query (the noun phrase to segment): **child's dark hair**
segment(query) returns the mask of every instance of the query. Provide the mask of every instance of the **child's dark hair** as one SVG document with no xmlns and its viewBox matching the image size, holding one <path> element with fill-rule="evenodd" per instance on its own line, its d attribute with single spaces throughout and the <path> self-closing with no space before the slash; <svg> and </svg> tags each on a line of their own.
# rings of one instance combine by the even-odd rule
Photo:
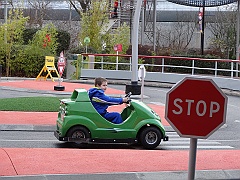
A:
<svg viewBox="0 0 240 180">
<path fill-rule="evenodd" d="M 96 78 L 95 79 L 95 86 L 101 86 L 103 82 L 107 82 L 107 79 L 100 77 Z"/>
</svg>

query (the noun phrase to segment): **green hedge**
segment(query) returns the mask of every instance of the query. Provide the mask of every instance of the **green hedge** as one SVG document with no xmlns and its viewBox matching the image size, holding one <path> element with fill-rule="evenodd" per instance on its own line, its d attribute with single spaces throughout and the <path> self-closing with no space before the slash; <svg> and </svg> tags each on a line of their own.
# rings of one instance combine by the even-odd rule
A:
<svg viewBox="0 0 240 180">
<path fill-rule="evenodd" d="M 45 56 L 50 54 L 45 49 L 41 48 L 33 47 L 28 46 L 30 39 L 31 41 L 34 35 L 39 29 L 25 29 L 23 35 L 24 44 L 20 46 L 14 46 L 11 53 L 11 59 L 10 64 L 11 68 L 10 76 L 23 77 L 37 77 L 37 76 L 44 65 L 45 63 Z M 70 42 L 70 35 L 68 32 L 62 31 L 56 31 L 58 32 L 57 39 L 58 44 L 59 44 L 56 51 L 56 56 L 58 56 L 59 56 L 60 52 L 64 50 L 68 50 Z M 1 61 L 4 63 L 1 63 L 2 67 L 2 73 L 4 77 L 6 67 L 5 62 L 5 55 L 0 52 L 0 57 L 2 57 Z M 55 58 L 55 62 L 57 65 L 57 57 Z"/>
<path fill-rule="evenodd" d="M 61 51 L 65 51 L 69 49 L 70 41 L 70 33 L 66 32 L 67 31 L 57 30 L 58 35 L 57 36 L 57 40 L 58 46 L 56 52 L 58 56 L 61 52 Z M 30 39 L 31 41 L 34 35 L 39 29 L 32 28 L 30 29 L 25 29 L 23 35 L 24 44 L 27 45 L 29 41 Z"/>
</svg>

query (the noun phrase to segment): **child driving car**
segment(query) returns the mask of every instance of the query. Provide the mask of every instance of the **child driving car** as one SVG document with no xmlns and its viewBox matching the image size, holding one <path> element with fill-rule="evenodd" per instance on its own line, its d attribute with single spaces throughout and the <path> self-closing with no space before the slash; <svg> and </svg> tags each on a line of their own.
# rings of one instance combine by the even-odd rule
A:
<svg viewBox="0 0 240 180">
<path fill-rule="evenodd" d="M 99 114 L 109 121 L 116 124 L 119 124 L 123 122 L 122 118 L 120 113 L 116 112 L 107 112 L 107 108 L 112 105 L 117 105 L 128 102 L 129 98 L 126 97 L 122 98 L 115 98 L 105 95 L 104 93 L 107 89 L 107 79 L 100 77 L 99 77 L 95 79 L 95 87 L 89 89 L 88 94 L 91 101 L 94 107 L 98 112 Z"/>
</svg>

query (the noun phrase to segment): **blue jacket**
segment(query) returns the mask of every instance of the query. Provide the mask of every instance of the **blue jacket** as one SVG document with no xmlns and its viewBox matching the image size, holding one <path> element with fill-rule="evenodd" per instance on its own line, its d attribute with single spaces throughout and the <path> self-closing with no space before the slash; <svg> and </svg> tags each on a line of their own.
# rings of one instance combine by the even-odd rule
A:
<svg viewBox="0 0 240 180">
<path fill-rule="evenodd" d="M 98 112 L 99 114 L 103 115 L 107 112 L 107 108 L 112 105 L 116 105 L 124 103 L 122 98 L 116 98 L 110 97 L 105 95 L 103 90 L 99 88 L 95 87 L 90 89 L 89 88 L 88 94 L 91 101 L 93 105 Z"/>
</svg>

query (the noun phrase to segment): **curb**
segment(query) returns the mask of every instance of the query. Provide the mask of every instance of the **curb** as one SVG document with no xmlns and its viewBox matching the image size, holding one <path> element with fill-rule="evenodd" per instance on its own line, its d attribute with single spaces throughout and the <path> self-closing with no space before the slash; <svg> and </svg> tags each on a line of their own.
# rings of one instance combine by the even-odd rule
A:
<svg viewBox="0 0 240 180">
<path fill-rule="evenodd" d="M 157 180 L 161 179 L 168 180 L 182 180 L 187 179 L 188 175 L 188 171 L 162 171 L 160 172 L 132 172 L 112 173 L 108 173 L 86 174 L 47 174 L 39 175 L 17 176 L 2 176 L 1 175 L 0 180 L 10 180 L 8 179 L 15 180 L 25 179 L 38 180 L 57 180 L 62 179 L 77 180 L 81 179 L 88 180 L 107 180 L 114 179 L 123 180 L 127 179 L 136 180 Z M 240 170 L 197 170 L 195 173 L 195 179 L 209 179 L 213 180 L 218 179 L 239 180 L 239 178 Z"/>
</svg>

